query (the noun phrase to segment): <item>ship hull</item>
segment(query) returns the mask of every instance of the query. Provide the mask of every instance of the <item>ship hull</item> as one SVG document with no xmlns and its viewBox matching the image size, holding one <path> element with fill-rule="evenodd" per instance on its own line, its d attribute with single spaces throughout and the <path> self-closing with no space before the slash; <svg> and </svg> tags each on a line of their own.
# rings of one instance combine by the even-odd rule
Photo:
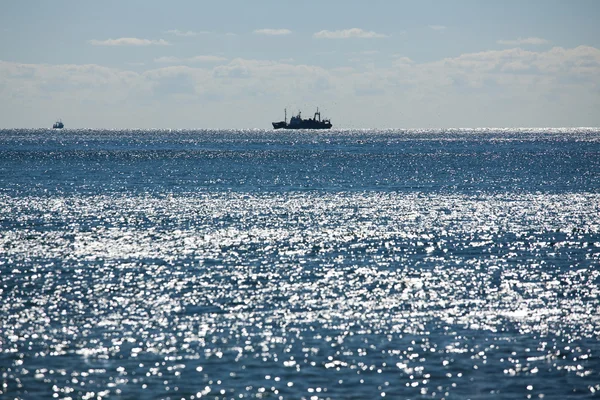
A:
<svg viewBox="0 0 600 400">
<path fill-rule="evenodd" d="M 312 130 L 326 130 L 331 128 L 333 124 L 327 123 L 306 123 L 288 124 L 282 121 L 283 122 L 273 122 L 272 124 L 274 129 L 290 129 L 299 130 L 303 129 Z"/>
<path fill-rule="evenodd" d="M 288 125 L 286 128 L 289 129 L 294 129 L 298 130 L 302 129 L 315 130 L 326 130 L 331 128 L 333 126 L 330 124 L 326 124 L 328 125 L 313 126 L 315 125 L 305 126 L 301 126 L 303 125 L 297 126 L 299 125 L 293 126 Z"/>
</svg>

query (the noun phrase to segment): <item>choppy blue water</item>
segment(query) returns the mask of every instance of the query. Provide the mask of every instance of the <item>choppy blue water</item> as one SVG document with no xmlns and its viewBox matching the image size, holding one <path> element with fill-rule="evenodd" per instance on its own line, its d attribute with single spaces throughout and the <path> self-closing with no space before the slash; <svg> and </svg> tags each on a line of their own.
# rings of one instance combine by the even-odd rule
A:
<svg viewBox="0 0 600 400">
<path fill-rule="evenodd" d="M 283 132 L 263 131 L 92 131 L 0 130 L 0 398 L 44 398 L 299 399 L 445 399 L 594 398 L 600 389 L 600 130 L 595 129 Z"/>
</svg>

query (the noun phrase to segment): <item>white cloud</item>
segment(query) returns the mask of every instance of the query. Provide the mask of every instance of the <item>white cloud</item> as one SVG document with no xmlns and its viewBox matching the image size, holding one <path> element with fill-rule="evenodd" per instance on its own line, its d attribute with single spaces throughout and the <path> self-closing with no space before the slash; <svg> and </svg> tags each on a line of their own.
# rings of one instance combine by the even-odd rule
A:
<svg viewBox="0 0 600 400">
<path fill-rule="evenodd" d="M 430 62 L 418 62 L 399 54 L 391 59 L 392 65 L 357 65 L 341 68 L 327 68 L 284 61 L 236 59 L 223 60 L 217 55 L 202 55 L 188 58 L 162 57 L 154 61 L 165 63 L 158 68 L 126 70 L 89 65 L 20 64 L 0 61 L 0 107 L 6 126 L 45 125 L 59 114 L 66 119 L 80 118 L 88 126 L 130 127 L 140 122 L 146 127 L 161 127 L 168 123 L 178 127 L 268 127 L 271 114 L 286 106 L 297 105 L 304 109 L 319 105 L 325 107 L 337 126 L 372 127 L 480 126 L 533 125 L 600 125 L 600 118 L 595 111 L 600 105 L 600 49 L 588 46 L 574 48 L 555 47 L 546 51 L 530 51 L 517 48 L 469 53 Z M 195 61 L 215 64 L 177 65 L 182 62 L 191 63 Z M 239 109 L 232 118 L 230 109 Z M 72 117 L 60 111 L 67 109 Z"/>
<path fill-rule="evenodd" d="M 528 38 L 520 38 L 513 40 L 498 40 L 497 43 L 503 45 L 515 46 L 522 45 L 541 45 L 549 43 L 547 40 L 540 38 L 534 37 L 530 37 Z"/>
<path fill-rule="evenodd" d="M 181 63 L 182 61 L 182 59 L 177 57 L 169 56 L 165 56 L 161 57 L 154 59 L 154 62 L 159 63 Z"/>
<path fill-rule="evenodd" d="M 160 57 L 153 60 L 157 63 L 168 63 L 172 64 L 179 63 L 213 63 L 226 61 L 228 59 L 223 57 L 214 55 L 199 55 L 193 57 L 185 58 L 181 58 L 170 56 Z"/>
<path fill-rule="evenodd" d="M 254 34 L 269 35 L 277 36 L 282 35 L 287 35 L 292 33 L 289 29 L 258 29 L 253 31 Z"/>
<path fill-rule="evenodd" d="M 580 46 L 572 49 L 567 49 L 560 47 L 555 47 L 547 51 L 541 52 L 529 51 L 518 48 L 462 54 L 456 57 L 443 59 L 426 65 L 442 67 L 446 70 L 458 70 L 469 73 L 489 73 L 494 74 L 507 71 L 521 71 L 528 70 L 533 73 L 540 74 L 565 75 L 582 74 L 595 75 L 600 80 L 600 49 L 588 46 Z"/>
<path fill-rule="evenodd" d="M 317 32 L 313 35 L 314 38 L 323 39 L 338 39 L 361 38 L 384 38 L 388 36 L 386 35 L 372 31 L 366 31 L 362 29 L 358 28 L 351 28 L 351 29 L 332 31 L 324 30 Z"/>
<path fill-rule="evenodd" d="M 119 39 L 95 40 L 90 40 L 89 43 L 96 46 L 137 46 L 160 45 L 170 45 L 170 43 L 162 39 L 156 40 L 145 39 L 135 38 L 117 38 Z"/>
<path fill-rule="evenodd" d="M 168 30 L 164 32 L 170 34 L 177 36 L 184 37 L 192 37 L 197 36 L 201 34 L 206 34 L 210 32 L 204 31 L 199 32 L 191 31 L 183 31 L 175 29 L 171 29 L 173 30 Z"/>
<path fill-rule="evenodd" d="M 219 56 L 211 55 L 197 55 L 199 56 L 195 56 L 188 59 L 191 62 L 220 62 L 225 61 L 228 59 L 227 58 Z"/>
<path fill-rule="evenodd" d="M 414 61 L 409 58 L 410 57 L 400 56 L 394 56 L 394 59 L 393 64 L 396 66 L 410 66 L 414 64 Z"/>
<path fill-rule="evenodd" d="M 433 30 L 438 31 L 443 31 L 448 27 L 441 25 L 429 25 L 428 27 Z"/>
</svg>

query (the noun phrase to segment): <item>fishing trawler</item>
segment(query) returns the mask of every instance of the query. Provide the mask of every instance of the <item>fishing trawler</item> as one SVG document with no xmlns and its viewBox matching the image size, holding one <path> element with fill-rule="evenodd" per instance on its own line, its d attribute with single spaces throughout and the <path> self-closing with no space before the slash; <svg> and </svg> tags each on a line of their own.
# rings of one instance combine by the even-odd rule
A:
<svg viewBox="0 0 600 400">
<path fill-rule="evenodd" d="M 312 118 L 306 119 L 302 119 L 301 112 L 291 118 L 289 124 L 287 121 L 287 109 L 284 110 L 284 121 L 276 122 L 272 123 L 274 129 L 330 129 L 332 125 L 329 119 L 325 119 L 321 120 L 321 115 L 317 107 L 317 110 Z"/>
<path fill-rule="evenodd" d="M 63 129 L 64 127 L 64 126 L 63 122 L 59 119 L 54 123 L 52 128 L 55 129 Z"/>
</svg>

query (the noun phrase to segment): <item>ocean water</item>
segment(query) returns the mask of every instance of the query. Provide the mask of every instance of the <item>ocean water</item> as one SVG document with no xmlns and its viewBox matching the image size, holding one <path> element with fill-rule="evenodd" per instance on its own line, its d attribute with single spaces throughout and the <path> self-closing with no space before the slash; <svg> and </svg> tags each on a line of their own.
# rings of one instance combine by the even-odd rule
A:
<svg viewBox="0 0 600 400">
<path fill-rule="evenodd" d="M 271 131 L 111 131 L 67 130 L 0 130 L 0 399 L 231 399 L 254 398 L 283 399 L 596 399 L 600 391 L 600 129 L 516 129 L 293 132 Z"/>
</svg>

